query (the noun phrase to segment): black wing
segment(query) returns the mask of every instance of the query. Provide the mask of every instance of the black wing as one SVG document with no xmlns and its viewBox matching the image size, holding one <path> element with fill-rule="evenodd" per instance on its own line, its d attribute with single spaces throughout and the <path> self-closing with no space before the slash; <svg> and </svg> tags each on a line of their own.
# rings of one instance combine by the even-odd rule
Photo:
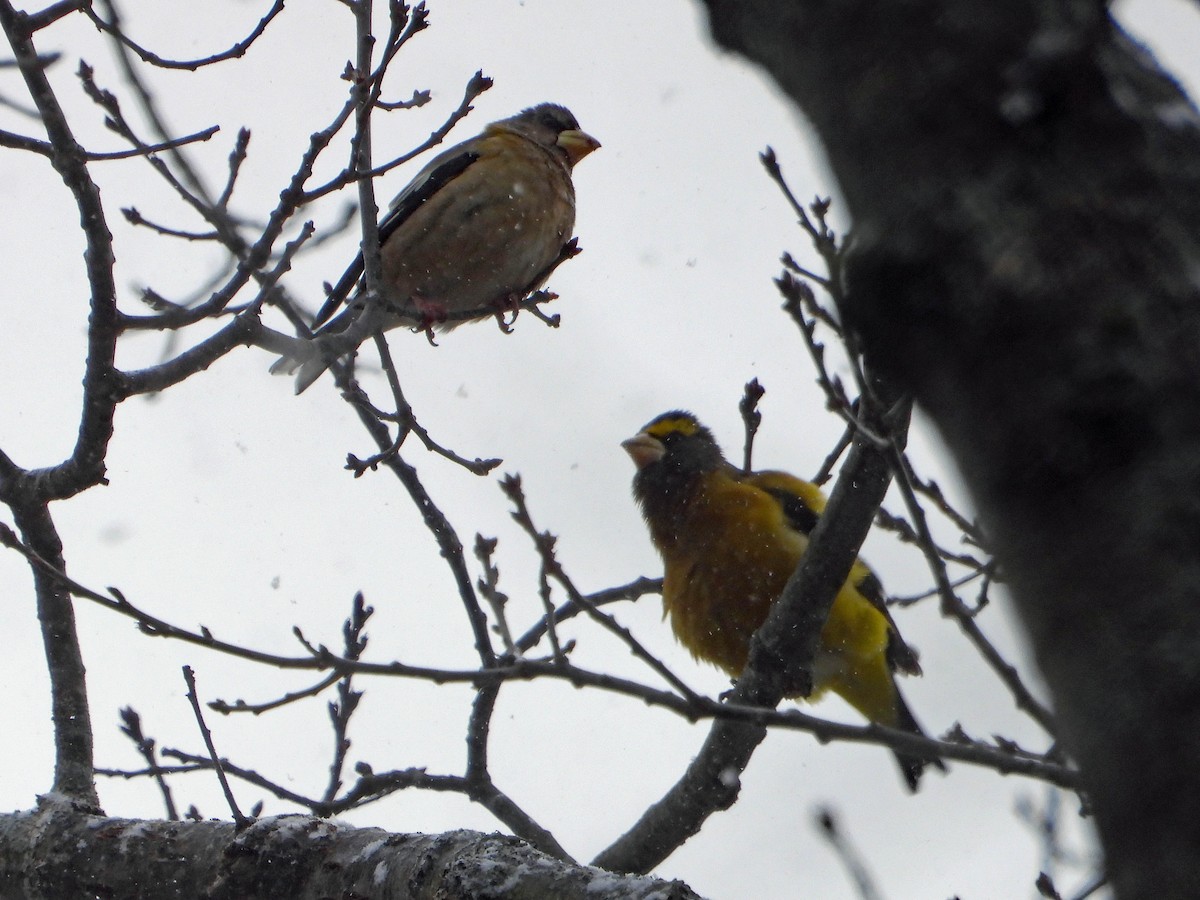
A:
<svg viewBox="0 0 1200 900">
<path fill-rule="evenodd" d="M 816 489 L 783 473 L 765 472 L 749 476 L 748 480 L 770 493 L 780 504 L 791 527 L 808 536 L 816 526 L 819 516 L 816 497 L 806 497 L 805 493 L 814 493 Z M 860 559 L 859 563 L 865 571 L 854 584 L 859 593 L 884 616 L 888 624 L 888 643 L 886 654 L 891 669 L 917 675 L 922 674 L 916 652 L 903 641 L 887 606 L 887 597 L 877 576 Z"/>
<path fill-rule="evenodd" d="M 781 505 L 789 525 L 794 529 L 806 535 L 811 534 L 817 523 L 819 514 L 800 497 L 779 489 L 768 489 L 768 491 Z"/>
<path fill-rule="evenodd" d="M 868 601 L 885 616 L 889 626 L 888 643 L 885 653 L 891 669 L 914 675 L 922 674 L 918 656 L 915 650 L 902 639 L 888 608 L 886 595 L 877 576 L 868 569 L 867 575 L 859 580 L 855 586 Z"/>
<path fill-rule="evenodd" d="M 379 239 L 381 245 L 422 205 L 444 186 L 462 173 L 479 158 L 480 154 L 473 152 L 458 152 L 436 159 L 403 190 L 392 207 L 379 224 Z M 330 291 L 327 299 L 312 323 L 313 331 L 320 329 L 346 301 L 363 274 L 365 265 L 361 250 L 336 285 Z"/>
</svg>

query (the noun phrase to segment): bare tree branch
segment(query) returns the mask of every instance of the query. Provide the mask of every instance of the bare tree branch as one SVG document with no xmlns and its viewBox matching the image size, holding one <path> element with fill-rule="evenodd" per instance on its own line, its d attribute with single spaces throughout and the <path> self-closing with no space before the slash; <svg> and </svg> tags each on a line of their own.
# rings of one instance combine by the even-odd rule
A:
<svg viewBox="0 0 1200 900">
<path fill-rule="evenodd" d="M 143 61 L 158 68 L 196 70 L 200 68 L 243 56 L 258 38 L 263 34 L 270 23 L 284 8 L 284 0 L 274 0 L 271 7 L 247 37 L 235 43 L 227 49 L 207 56 L 190 60 L 172 60 L 161 56 L 141 46 L 127 36 L 114 15 L 112 22 L 102 19 L 92 8 L 91 2 L 76 4 L 88 17 L 97 28 L 110 34 L 124 46 L 136 53 Z M 116 11 L 109 6 L 110 12 Z"/>
<path fill-rule="evenodd" d="M 102 885 L 115 896 L 163 900 L 185 896 L 256 897 L 265 900 L 298 900 L 336 896 L 409 898 L 437 896 L 451 900 L 495 896 L 499 885 L 519 884 L 525 896 L 588 900 L 602 894 L 612 900 L 699 900 L 683 883 L 641 878 L 621 878 L 609 873 L 556 860 L 511 837 L 456 831 L 440 835 L 395 835 L 374 827 L 361 829 L 305 816 L 283 816 L 261 820 L 238 832 L 233 824 L 203 820 L 187 823 L 110 819 L 84 815 L 62 803 L 44 799 L 36 813 L 0 815 L 0 891 L 6 896 L 25 896 L 18 874 L 27 866 L 39 871 L 40 897 L 82 896 L 88 886 Z"/>
</svg>

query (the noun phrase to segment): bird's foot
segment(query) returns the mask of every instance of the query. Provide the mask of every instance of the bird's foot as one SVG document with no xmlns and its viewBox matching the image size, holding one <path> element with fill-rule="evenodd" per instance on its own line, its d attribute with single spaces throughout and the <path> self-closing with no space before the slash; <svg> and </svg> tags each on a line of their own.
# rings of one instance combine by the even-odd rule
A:
<svg viewBox="0 0 1200 900">
<path fill-rule="evenodd" d="M 450 311 L 444 302 L 414 296 L 413 303 L 419 315 L 413 330 L 423 332 L 431 346 L 438 346 L 434 338 L 434 328 L 446 322 Z"/>
<path fill-rule="evenodd" d="M 494 302 L 494 309 L 493 314 L 501 331 L 506 334 L 511 334 L 513 326 L 521 309 L 521 305 L 524 295 L 510 294 Z M 507 322 L 505 316 L 509 313 L 513 315 Z"/>
</svg>

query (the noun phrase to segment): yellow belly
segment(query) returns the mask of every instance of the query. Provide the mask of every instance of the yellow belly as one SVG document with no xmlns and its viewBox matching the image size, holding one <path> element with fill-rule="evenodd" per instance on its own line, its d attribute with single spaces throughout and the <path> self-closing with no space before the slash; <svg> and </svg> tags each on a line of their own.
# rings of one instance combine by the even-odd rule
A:
<svg viewBox="0 0 1200 900">
<path fill-rule="evenodd" d="M 786 527 L 777 504 L 761 491 L 740 491 L 733 498 L 739 506 L 731 508 L 729 495 L 712 507 L 721 509 L 721 515 L 695 508 L 687 521 L 687 538 L 663 549 L 665 571 L 663 595 L 665 612 L 679 641 L 696 657 L 716 665 L 736 677 L 745 666 L 750 638 L 760 627 L 807 547 L 807 537 Z M 896 717 L 897 697 L 886 655 L 890 632 L 886 617 L 848 582 L 839 591 L 822 632 L 821 645 L 812 671 L 814 690 L 810 700 L 828 689 L 840 695 L 870 720 L 892 725 Z"/>
</svg>

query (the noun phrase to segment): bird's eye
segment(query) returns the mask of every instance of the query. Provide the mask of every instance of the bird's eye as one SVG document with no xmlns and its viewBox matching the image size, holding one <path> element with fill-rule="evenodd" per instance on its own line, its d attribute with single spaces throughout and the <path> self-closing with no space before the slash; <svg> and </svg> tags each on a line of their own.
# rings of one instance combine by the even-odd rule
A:
<svg viewBox="0 0 1200 900">
<path fill-rule="evenodd" d="M 548 109 L 541 113 L 538 120 L 541 125 L 557 133 L 567 130 L 580 128 L 572 115 L 564 110 Z"/>
</svg>

